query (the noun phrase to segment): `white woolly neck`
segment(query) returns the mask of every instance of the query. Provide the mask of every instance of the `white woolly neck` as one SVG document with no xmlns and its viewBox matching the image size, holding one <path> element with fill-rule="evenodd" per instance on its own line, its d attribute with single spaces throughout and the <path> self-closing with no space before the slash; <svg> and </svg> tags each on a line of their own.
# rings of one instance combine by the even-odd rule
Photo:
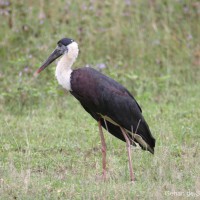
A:
<svg viewBox="0 0 200 200">
<path fill-rule="evenodd" d="M 59 84 L 63 86 L 62 87 L 69 91 L 72 91 L 71 86 L 71 76 L 72 70 L 71 68 L 76 59 L 78 55 L 79 50 L 78 48 L 78 44 L 75 42 L 73 42 L 66 47 L 68 47 L 68 51 L 64 53 L 64 54 L 59 61 L 56 68 L 55 75 L 57 79 Z"/>
</svg>

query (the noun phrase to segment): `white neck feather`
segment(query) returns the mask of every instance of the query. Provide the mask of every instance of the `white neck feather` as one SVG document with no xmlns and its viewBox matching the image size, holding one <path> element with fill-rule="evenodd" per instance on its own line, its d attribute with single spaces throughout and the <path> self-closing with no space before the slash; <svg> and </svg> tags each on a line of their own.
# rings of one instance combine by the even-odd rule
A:
<svg viewBox="0 0 200 200">
<path fill-rule="evenodd" d="M 64 53 L 64 54 L 59 61 L 56 68 L 55 75 L 57 79 L 59 84 L 63 86 L 62 87 L 69 91 L 72 91 L 71 86 L 71 76 L 72 70 L 71 68 L 76 59 L 77 58 L 79 49 L 78 48 L 78 44 L 76 42 L 72 42 L 69 46 L 68 44 L 68 52 Z"/>
</svg>

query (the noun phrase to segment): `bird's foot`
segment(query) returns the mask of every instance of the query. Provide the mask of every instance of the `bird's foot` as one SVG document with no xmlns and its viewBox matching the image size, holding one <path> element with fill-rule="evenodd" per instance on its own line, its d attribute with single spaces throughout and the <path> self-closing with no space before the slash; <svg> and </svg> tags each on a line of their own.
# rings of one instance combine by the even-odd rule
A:
<svg viewBox="0 0 200 200">
<path fill-rule="evenodd" d="M 103 181 L 106 181 L 107 177 L 106 176 L 106 170 L 103 170 L 102 177 L 101 177 Z"/>
<path fill-rule="evenodd" d="M 101 175 L 97 175 L 96 178 L 96 180 L 101 182 L 101 181 L 105 182 L 107 179 L 106 172 L 104 170 L 103 173 Z"/>
</svg>

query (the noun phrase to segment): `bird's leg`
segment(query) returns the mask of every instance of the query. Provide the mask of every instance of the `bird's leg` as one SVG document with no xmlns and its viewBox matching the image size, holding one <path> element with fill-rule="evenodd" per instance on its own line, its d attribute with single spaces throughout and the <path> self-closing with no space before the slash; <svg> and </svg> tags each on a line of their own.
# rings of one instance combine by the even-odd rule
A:
<svg viewBox="0 0 200 200">
<path fill-rule="evenodd" d="M 102 160 L 103 170 L 103 174 L 102 174 L 104 181 L 106 178 L 106 146 L 105 139 L 104 137 L 102 128 L 100 120 L 98 122 L 99 131 L 101 140 L 102 148 Z"/>
<path fill-rule="evenodd" d="M 131 181 L 134 181 L 134 177 L 132 165 L 131 156 L 131 147 L 129 138 L 128 138 L 126 130 L 124 128 L 120 127 L 120 128 L 125 139 L 127 145 L 127 149 L 128 155 L 129 165 L 130 175 Z"/>
</svg>

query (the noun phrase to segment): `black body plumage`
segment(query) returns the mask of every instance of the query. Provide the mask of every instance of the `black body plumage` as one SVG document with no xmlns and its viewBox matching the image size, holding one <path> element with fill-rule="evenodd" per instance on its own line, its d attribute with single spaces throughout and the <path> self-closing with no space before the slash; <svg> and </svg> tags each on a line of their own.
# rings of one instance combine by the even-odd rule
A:
<svg viewBox="0 0 200 200">
<path fill-rule="evenodd" d="M 98 71 L 92 68 L 84 67 L 85 68 L 74 69 L 71 75 L 71 86 L 72 90 L 71 93 L 75 98 L 79 100 L 84 109 L 96 120 L 100 120 L 103 127 L 108 130 L 111 134 L 123 141 L 125 140 L 119 126 L 115 125 L 117 124 L 129 131 L 128 135 L 132 138 L 131 132 L 136 133 L 148 144 L 149 148 L 145 148 L 138 141 L 134 139 L 134 142 L 138 142 L 142 149 L 148 150 L 152 153 L 154 153 L 155 141 L 143 116 L 142 115 L 142 110 L 137 102 L 127 89 L 117 82 L 110 78 L 104 75 Z M 104 120 L 102 116 L 106 116 L 113 120 L 116 124 L 111 123 L 110 121 Z"/>
</svg>

